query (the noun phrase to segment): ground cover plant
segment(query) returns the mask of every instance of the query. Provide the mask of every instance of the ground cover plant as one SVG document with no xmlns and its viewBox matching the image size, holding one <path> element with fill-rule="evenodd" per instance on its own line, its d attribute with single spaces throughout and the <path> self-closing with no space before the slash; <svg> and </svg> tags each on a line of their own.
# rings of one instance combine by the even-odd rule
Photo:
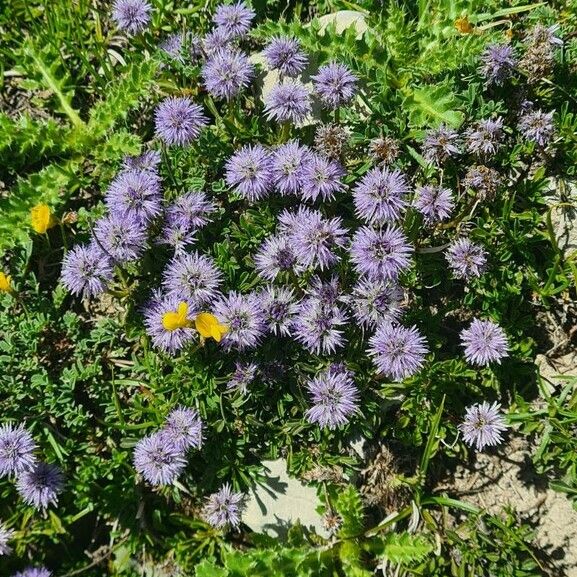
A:
<svg viewBox="0 0 577 577">
<path fill-rule="evenodd" d="M 533 529 L 510 510 L 497 517 L 437 486 L 453 469 L 483 451 L 506 458 L 510 438 L 524 434 L 535 447 L 530 457 L 552 487 L 576 500 L 576 378 L 563 378 L 546 387 L 534 359 L 547 347 L 542 315 L 562 310 L 568 350 L 574 347 L 576 253 L 562 245 L 553 220 L 557 210 L 572 216 L 577 148 L 576 88 L 577 4 L 506 2 L 235 2 L 14 0 L 1 7 L 0 176 L 0 575 L 40 576 L 445 575 L 523 576 L 560 575 L 554 559 L 534 541 Z M 316 488 L 323 532 L 294 523 L 280 539 L 255 531 L 243 517 L 248 496 L 265 481 L 265 460 L 284 458 L 289 473 Z"/>
</svg>

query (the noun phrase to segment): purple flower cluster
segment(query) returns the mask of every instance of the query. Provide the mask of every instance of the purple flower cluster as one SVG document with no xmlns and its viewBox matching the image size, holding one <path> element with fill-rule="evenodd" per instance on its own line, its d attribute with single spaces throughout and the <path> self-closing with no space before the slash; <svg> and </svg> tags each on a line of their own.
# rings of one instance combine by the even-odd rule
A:
<svg viewBox="0 0 577 577">
<path fill-rule="evenodd" d="M 303 84 L 295 81 L 286 81 L 274 86 L 265 98 L 265 114 L 267 118 L 280 122 L 290 122 L 294 124 L 300 124 L 311 114 L 312 106 L 309 91 Z"/>
<path fill-rule="evenodd" d="M 302 50 L 300 44 L 297 39 L 286 37 L 277 37 L 272 39 L 265 48 L 263 53 L 268 66 L 271 69 L 278 70 L 281 75 L 290 77 L 299 75 L 306 67 L 309 60 L 306 55 Z"/>
<path fill-rule="evenodd" d="M 540 110 L 526 112 L 519 120 L 519 130 L 525 139 L 529 141 L 534 142 L 541 147 L 545 147 L 549 143 L 553 136 L 555 130 L 553 122 L 553 112 L 546 113 Z"/>
<path fill-rule="evenodd" d="M 217 28 L 230 38 L 234 38 L 244 36 L 249 30 L 255 15 L 254 11 L 247 6 L 245 2 L 240 1 L 235 4 L 222 4 L 217 7 L 213 17 L 213 21 Z"/>
<path fill-rule="evenodd" d="M 209 524 L 218 529 L 223 529 L 230 526 L 236 528 L 240 525 L 242 512 L 244 505 L 244 497 L 242 493 L 234 492 L 231 486 L 227 483 L 217 492 L 209 496 L 204 507 L 203 514 Z"/>
<path fill-rule="evenodd" d="M 467 280 L 475 277 L 479 277 L 484 271 L 487 263 L 487 254 L 483 248 L 473 243 L 468 238 L 461 238 L 452 242 L 446 252 L 446 259 L 455 277 Z"/>
<path fill-rule="evenodd" d="M 502 328 L 494 322 L 474 319 L 469 328 L 462 331 L 460 336 L 462 344 L 465 350 L 465 356 L 468 362 L 477 366 L 484 366 L 488 365 L 492 362 L 500 363 L 501 359 L 508 356 L 508 344 L 506 336 Z"/>
<path fill-rule="evenodd" d="M 466 145 L 469 152 L 480 157 L 489 157 L 495 155 L 502 143 L 503 135 L 503 120 L 500 116 L 495 119 L 490 119 L 482 120 L 468 130 L 466 134 Z"/>
<path fill-rule="evenodd" d="M 348 67 L 341 63 L 336 62 L 332 62 L 320 67 L 316 75 L 312 75 L 313 85 L 316 93 L 327 108 L 335 109 L 350 102 L 356 93 L 358 80 Z"/>
<path fill-rule="evenodd" d="M 225 47 L 213 52 L 206 61 L 202 68 L 201 74 L 207 91 L 216 98 L 230 100 L 240 93 L 243 89 L 247 87 L 254 75 L 254 67 L 247 55 L 235 48 Z"/>
<path fill-rule="evenodd" d="M 429 185 L 416 188 L 416 197 L 413 202 L 414 207 L 423 215 L 425 221 L 429 224 L 445 220 L 450 217 L 455 205 L 452 191 L 440 186 Z"/>
<path fill-rule="evenodd" d="M 134 35 L 144 30 L 148 25 L 150 21 L 150 14 L 152 7 L 148 1 L 144 0 L 115 0 L 112 11 L 112 18 L 120 29 L 125 31 L 129 34 Z"/>
<path fill-rule="evenodd" d="M 423 157 L 432 164 L 440 165 L 444 164 L 447 159 L 454 157 L 460 154 L 459 135 L 455 130 L 450 128 L 445 125 L 442 125 L 437 129 L 429 131 L 426 136 L 422 148 Z"/>
<path fill-rule="evenodd" d="M 34 468 L 36 461 L 35 453 L 37 446 L 29 432 L 25 429 L 23 425 L 14 426 L 9 424 L 5 424 L 0 427 L 0 478 L 7 476 L 19 475 Z"/>
<path fill-rule="evenodd" d="M 0 556 L 4 555 L 8 555 L 11 553 L 12 549 L 8 543 L 12 538 L 14 534 L 14 530 L 10 529 L 3 524 L 5 523 L 0 522 Z"/>
<path fill-rule="evenodd" d="M 22 571 L 16 573 L 11 577 L 52 577 L 52 572 L 44 567 L 31 567 L 33 566 L 27 568 Z"/>
<path fill-rule="evenodd" d="M 475 404 L 467 408 L 464 420 L 458 427 L 461 432 L 466 443 L 471 446 L 475 446 L 478 451 L 482 450 L 487 446 L 494 446 L 502 443 L 502 433 L 507 427 L 503 416 L 500 411 L 500 406 L 497 402 L 490 405 L 487 401 L 479 404 Z"/>
<path fill-rule="evenodd" d="M 272 171 L 270 154 L 261 144 L 255 145 L 246 145 L 234 154 L 226 163 L 226 181 L 229 186 L 234 187 L 239 194 L 251 202 L 257 201 L 267 196 L 271 190 L 272 178 Z"/>
<path fill-rule="evenodd" d="M 258 370 L 258 366 L 253 363 L 244 363 L 236 362 L 236 367 L 227 384 L 227 389 L 237 391 L 242 394 L 246 394 L 248 387 L 254 380 Z"/>
<path fill-rule="evenodd" d="M 517 61 L 515 57 L 513 49 L 510 45 L 496 44 L 490 44 L 484 51 L 481 56 L 481 72 L 488 84 L 493 84 L 500 85 L 511 76 Z"/>
<path fill-rule="evenodd" d="M 155 112 L 155 126 L 156 134 L 166 145 L 186 146 L 199 137 L 201 131 L 208 123 L 208 119 L 204 114 L 202 107 L 196 104 L 190 99 L 186 97 L 168 97 L 158 105 Z"/>
<path fill-rule="evenodd" d="M 54 465 L 42 462 L 37 462 L 33 468 L 25 471 L 18 476 L 16 484 L 18 492 L 24 501 L 37 509 L 45 509 L 52 504 L 57 504 L 59 494 L 62 490 L 64 482 L 62 473 L 58 467 Z"/>
</svg>

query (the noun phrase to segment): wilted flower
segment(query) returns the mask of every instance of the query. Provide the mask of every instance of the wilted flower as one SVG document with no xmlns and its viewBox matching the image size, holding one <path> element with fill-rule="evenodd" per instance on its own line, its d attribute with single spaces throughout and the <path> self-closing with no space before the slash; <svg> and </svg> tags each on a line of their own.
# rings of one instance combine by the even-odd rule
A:
<svg viewBox="0 0 577 577">
<path fill-rule="evenodd" d="M 235 4 L 228 5 L 224 4 L 217 6 L 215 13 L 213 17 L 213 21 L 219 29 L 226 33 L 232 38 L 245 35 L 249 30 L 253 19 L 256 13 L 243 2 L 240 1 Z"/>
<path fill-rule="evenodd" d="M 334 365 L 310 381 L 306 385 L 312 400 L 313 406 L 306 411 L 306 418 L 312 423 L 318 423 L 319 426 L 334 429 L 347 423 L 352 415 L 358 411 L 359 394 L 351 372 L 339 366 Z"/>
<path fill-rule="evenodd" d="M 236 368 L 227 384 L 227 389 L 239 391 L 242 394 L 246 394 L 249 385 L 254 381 L 258 368 L 256 364 L 252 363 L 242 363 L 236 362 Z"/>
<path fill-rule="evenodd" d="M 205 115 L 201 106 L 194 103 L 190 98 L 184 97 L 168 97 L 157 106 L 155 113 L 155 129 L 156 135 L 169 146 L 173 145 L 182 146 L 189 144 L 199 136 L 201 131 L 208 123 L 208 119 Z"/>
<path fill-rule="evenodd" d="M 167 417 L 162 431 L 168 440 L 179 450 L 184 452 L 191 448 L 200 448 L 202 444 L 202 433 L 203 425 L 198 412 L 194 409 L 183 407 L 178 407 L 171 411 Z"/>
<path fill-rule="evenodd" d="M 459 143 L 459 136 L 456 131 L 443 124 L 437 129 L 428 131 L 422 147 L 422 153 L 425 159 L 431 163 L 438 165 L 442 165 L 446 160 L 460 154 Z"/>
<path fill-rule="evenodd" d="M 394 282 L 379 280 L 373 280 L 361 279 L 353 287 L 352 294 L 350 298 L 350 304 L 354 317 L 364 328 L 373 329 L 383 321 L 397 321 L 401 316 L 403 309 L 402 303 L 404 294 L 402 288 Z"/>
<path fill-rule="evenodd" d="M 260 144 L 253 145 L 246 145 L 234 154 L 226 163 L 226 181 L 229 186 L 234 187 L 237 192 L 249 201 L 254 202 L 263 198 L 268 195 L 272 187 L 272 178 L 270 153 Z"/>
<path fill-rule="evenodd" d="M 34 453 L 37 447 L 30 433 L 25 429 L 23 425 L 14 426 L 10 424 L 5 424 L 0 427 L 0 478 L 9 475 L 19 475 L 24 472 L 31 469 L 35 466 L 36 460 Z"/>
<path fill-rule="evenodd" d="M 147 238 L 146 229 L 140 220 L 132 213 L 113 213 L 98 220 L 95 225 L 94 232 L 95 241 L 93 241 L 102 251 L 116 262 L 121 263 L 125 263 L 134 261 L 138 259 L 143 251 L 146 243 Z"/>
<path fill-rule="evenodd" d="M 497 151 L 502 143 L 503 135 L 503 120 L 500 116 L 495 119 L 490 119 L 482 120 L 477 123 L 466 132 L 466 145 L 469 152 L 481 157 L 488 157 L 494 155 Z"/>
<path fill-rule="evenodd" d="M 209 57 L 202 69 L 201 74 L 206 88 L 209 93 L 217 98 L 230 100 L 249 84 L 254 74 L 254 67 L 247 55 L 234 48 L 226 48 L 217 51 Z"/>
<path fill-rule="evenodd" d="M 400 150 L 399 142 L 396 139 L 389 136 L 382 136 L 371 140 L 369 144 L 369 150 L 371 155 L 374 160 L 379 161 L 386 165 L 392 164 L 398 157 Z"/>
<path fill-rule="evenodd" d="M 137 34 L 146 28 L 150 21 L 150 14 L 152 7 L 150 3 L 145 0 L 115 0 L 113 6 L 112 17 L 119 28 L 130 34 Z"/>
<path fill-rule="evenodd" d="M 507 429 L 504 418 L 500 411 L 500 404 L 494 402 L 491 406 L 487 401 L 480 404 L 475 404 L 467 408 L 465 418 L 458 428 L 463 433 L 463 437 L 466 443 L 471 446 L 475 446 L 478 451 L 482 450 L 487 446 L 494 446 L 502 442 L 502 438 L 501 433 Z"/>
<path fill-rule="evenodd" d="M 45 234 L 48 230 L 56 225 L 58 221 L 54 216 L 50 208 L 47 204 L 41 203 L 34 206 L 30 211 L 31 225 L 34 231 L 40 234 Z"/>
<path fill-rule="evenodd" d="M 210 525 L 216 528 L 223 528 L 229 525 L 235 528 L 240 524 L 244 498 L 242 493 L 233 492 L 232 488 L 227 482 L 218 492 L 213 494 L 208 497 L 204 509 L 204 516 Z"/>
<path fill-rule="evenodd" d="M 472 189 L 480 200 L 493 200 L 501 183 L 501 177 L 497 171 L 483 165 L 476 165 L 469 168 L 462 184 L 465 189 Z"/>
<path fill-rule="evenodd" d="M 343 155 L 346 150 L 349 141 L 350 135 L 348 128 L 336 123 L 330 123 L 317 126 L 314 139 L 314 145 L 317 151 L 327 157 L 337 160 Z"/>
<path fill-rule="evenodd" d="M 340 163 L 317 154 L 311 154 L 302 169 L 302 182 L 301 195 L 304 200 L 315 201 L 320 197 L 322 201 L 332 200 L 336 193 L 342 192 L 345 188 L 342 178 L 346 175 L 346 172 Z"/>
<path fill-rule="evenodd" d="M 413 203 L 416 209 L 423 215 L 426 222 L 429 223 L 445 220 L 450 216 L 455 206 L 452 191 L 440 186 L 429 185 L 416 188 L 416 197 Z"/>
<path fill-rule="evenodd" d="M 31 505 L 37 509 L 45 509 L 51 504 L 57 505 L 58 495 L 63 490 L 63 475 L 59 468 L 55 465 L 42 462 L 37 462 L 33 467 L 18 474 L 16 485 L 19 494 L 27 504 Z"/>
<path fill-rule="evenodd" d="M 304 169 L 308 162 L 311 156 L 311 152 L 309 148 L 301 145 L 296 141 L 291 141 L 277 147 L 271 154 L 271 171 L 274 185 L 281 195 L 296 194 L 299 192 L 303 184 L 303 177 Z"/>
<path fill-rule="evenodd" d="M 265 108 L 264 109 L 266 117 L 279 122 L 291 122 L 295 124 L 302 123 L 311 112 L 311 101 L 309 91 L 302 83 L 294 81 L 286 81 L 281 84 L 278 84 L 273 87 L 264 99 Z"/>
<path fill-rule="evenodd" d="M 86 245 L 78 245 L 66 253 L 63 259 L 61 277 L 62 283 L 71 293 L 88 298 L 98 295 L 105 291 L 113 278 L 113 267 L 111 259 L 94 243 Z"/>
<path fill-rule="evenodd" d="M 534 142 L 544 148 L 549 142 L 553 136 L 554 132 L 554 127 L 553 118 L 554 112 L 545 113 L 540 110 L 526 112 L 520 119 L 518 126 L 519 130 L 526 140 Z"/>
<path fill-rule="evenodd" d="M 519 63 L 519 67 L 526 72 L 528 81 L 534 83 L 545 77 L 550 76 L 553 72 L 555 60 L 554 52 L 554 48 L 563 45 L 563 41 L 555 35 L 559 27 L 558 25 L 547 28 L 541 24 L 537 24 L 529 33 L 526 40 L 527 47 Z"/>
<path fill-rule="evenodd" d="M 362 227 L 357 230 L 352 240 L 350 251 L 350 258 L 358 274 L 364 275 L 373 280 L 394 280 L 405 270 L 410 267 L 413 248 L 402 231 L 394 226 L 389 225 L 387 228 L 378 230 L 367 227 Z"/>
<path fill-rule="evenodd" d="M 301 49 L 299 41 L 293 38 L 285 37 L 277 37 L 272 39 L 263 52 L 266 61 L 269 68 L 278 70 L 281 75 L 290 76 L 296 76 L 304 70 L 308 62 L 308 58 Z"/>
<path fill-rule="evenodd" d="M 481 247 L 473 243 L 468 238 L 461 238 L 452 242 L 445 254 L 448 263 L 456 278 L 467 279 L 480 276 L 484 272 L 487 261 L 487 252 Z"/>
<path fill-rule="evenodd" d="M 511 76 L 514 68 L 516 64 L 516 60 L 513 49 L 510 45 L 498 44 L 492 44 L 487 46 L 481 56 L 481 66 L 480 71 L 485 78 L 488 84 L 493 84 L 500 85 Z"/>
<path fill-rule="evenodd" d="M 293 318 L 299 309 L 298 305 L 295 301 L 295 297 L 293 291 L 286 287 L 279 287 L 267 286 L 261 294 L 262 304 L 265 320 L 268 330 L 276 335 L 282 335 L 286 336 L 290 335 L 290 330 Z"/>
<path fill-rule="evenodd" d="M 425 339 L 420 333 L 416 327 L 407 328 L 384 322 L 377 328 L 376 332 L 370 339 L 370 346 L 367 352 L 372 357 L 373 361 L 379 372 L 396 381 L 400 381 L 417 373 L 422 367 L 428 350 Z"/>
<path fill-rule="evenodd" d="M 508 345 L 506 336 L 502 328 L 494 322 L 474 319 L 468 329 L 464 329 L 460 334 L 461 342 L 465 349 L 465 356 L 468 362 L 474 365 L 485 366 L 493 362 L 500 363 L 501 359 L 508 356 Z"/>
<path fill-rule="evenodd" d="M 314 89 L 324 104 L 330 108 L 336 108 L 347 103 L 352 99 L 356 92 L 357 77 L 351 73 L 348 67 L 343 64 L 334 62 L 328 64 L 320 67 L 317 74 L 311 77 L 313 81 Z"/>
<path fill-rule="evenodd" d="M 133 459 L 135 470 L 148 482 L 154 486 L 160 486 L 172 484 L 180 475 L 186 466 L 186 461 L 183 450 L 177 447 L 168 433 L 162 430 L 143 438 L 137 443 L 134 450 Z"/>
<path fill-rule="evenodd" d="M 14 534 L 14 530 L 8 528 L 0 521 L 0 556 L 5 555 L 9 555 L 13 549 L 7 544 L 12 538 Z"/>
<path fill-rule="evenodd" d="M 373 168 L 366 173 L 353 191 L 353 198 L 357 216 L 369 224 L 381 224 L 398 220 L 403 213 L 408 203 L 405 198 L 409 189 L 405 175 L 398 170 L 390 170 L 386 168 Z"/>
</svg>

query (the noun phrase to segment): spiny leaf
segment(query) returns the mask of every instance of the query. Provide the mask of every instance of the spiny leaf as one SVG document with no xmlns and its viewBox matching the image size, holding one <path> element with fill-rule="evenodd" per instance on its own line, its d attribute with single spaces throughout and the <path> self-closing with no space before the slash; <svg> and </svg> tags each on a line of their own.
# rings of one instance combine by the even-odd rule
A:
<svg viewBox="0 0 577 577">
<path fill-rule="evenodd" d="M 433 546 L 425 536 L 421 535 L 412 535 L 405 532 L 403 533 L 392 533 L 388 535 L 383 554 L 386 559 L 394 563 L 398 563 L 407 564 L 413 562 L 422 560 L 433 550 Z"/>
<path fill-rule="evenodd" d="M 416 127 L 437 126 L 443 123 L 448 125 L 454 128 L 458 128 L 462 123 L 464 119 L 464 114 L 460 111 L 454 109 L 460 104 L 456 96 L 448 86 L 440 85 L 434 86 L 424 86 L 409 92 L 404 101 L 405 106 L 409 112 L 409 117 L 412 125 Z"/>
</svg>

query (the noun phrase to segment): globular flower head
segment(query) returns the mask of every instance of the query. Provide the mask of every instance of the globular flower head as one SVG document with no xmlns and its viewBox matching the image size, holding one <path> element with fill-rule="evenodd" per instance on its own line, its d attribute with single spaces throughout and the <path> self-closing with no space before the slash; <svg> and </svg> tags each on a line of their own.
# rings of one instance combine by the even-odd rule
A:
<svg viewBox="0 0 577 577">
<path fill-rule="evenodd" d="M 122 166 L 124 170 L 149 171 L 156 173 L 158 173 L 158 169 L 161 162 L 161 155 L 159 151 L 155 150 L 149 150 L 137 156 L 125 156 L 123 160 Z"/>
<path fill-rule="evenodd" d="M 5 424 L 0 427 L 0 478 L 9 475 L 19 475 L 24 472 L 31 469 L 35 466 L 36 460 L 34 453 L 37 447 L 30 433 L 25 429 L 23 425 L 14 426 L 10 424 Z"/>
<path fill-rule="evenodd" d="M 37 509 L 45 509 L 51 504 L 57 504 L 59 494 L 63 488 L 64 480 L 61 470 L 55 465 L 42 462 L 37 462 L 33 468 L 24 471 L 18 475 L 16 485 L 19 494 L 28 505 L 31 505 Z"/>
<path fill-rule="evenodd" d="M 487 252 L 481 247 L 473 243 L 468 238 L 461 238 L 452 242 L 446 252 L 446 258 L 451 269 L 456 278 L 467 279 L 478 277 L 484 272 L 487 262 Z"/>
<path fill-rule="evenodd" d="M 379 372 L 396 381 L 400 381 L 417 373 L 422 367 L 428 350 L 425 339 L 420 333 L 416 327 L 407 328 L 386 322 L 378 327 L 375 333 L 370 339 L 370 346 L 367 352 L 372 357 L 373 361 Z"/>
<path fill-rule="evenodd" d="M 311 157 L 311 152 L 309 148 L 301 145 L 296 141 L 290 141 L 275 148 L 271 155 L 271 172 L 274 185 L 281 195 L 297 194 L 303 185 L 304 181 L 304 169 Z"/>
<path fill-rule="evenodd" d="M 502 442 L 502 433 L 507 428 L 503 414 L 500 411 L 500 406 L 497 402 L 491 405 L 487 402 L 473 404 L 467 408 L 464 420 L 458 427 L 461 432 L 466 443 L 470 446 L 475 446 L 477 450 L 481 451 L 487 446 L 495 446 Z"/>
<path fill-rule="evenodd" d="M 279 122 L 290 122 L 294 124 L 302 123 L 310 114 L 312 108 L 309 90 L 301 83 L 294 81 L 286 81 L 274 86 L 267 95 L 264 100 L 265 107 L 264 109 L 267 119 Z"/>
<path fill-rule="evenodd" d="M 433 223 L 445 220 L 450 217 L 455 205 L 452 190 L 439 186 L 427 185 L 416 188 L 416 197 L 413 203 L 416 209 L 423 215 L 424 219 L 427 223 Z"/>
<path fill-rule="evenodd" d="M 162 430 L 143 438 L 135 445 L 133 456 L 133 461 L 136 471 L 149 483 L 154 486 L 170 485 L 180 476 L 186 465 L 186 461 L 183 450 L 177 447 L 172 440 L 171 435 Z"/>
<path fill-rule="evenodd" d="M 234 492 L 229 484 L 225 484 L 219 491 L 211 495 L 207 498 L 203 513 L 208 523 L 214 527 L 220 529 L 229 526 L 236 528 L 240 524 L 243 507 L 244 497 L 242 493 Z"/>
<path fill-rule="evenodd" d="M 169 296 L 192 303 L 197 309 L 201 309 L 204 305 L 214 300 L 219 294 L 219 288 L 222 281 L 222 274 L 211 257 L 194 252 L 190 254 L 181 254 L 175 257 L 168 265 L 163 276 L 163 286 Z"/>
<path fill-rule="evenodd" d="M 85 245 L 79 245 L 68 251 L 63 259 L 61 277 L 62 283 L 71 293 L 88 298 L 103 293 L 111 282 L 113 278 L 113 266 L 110 257 L 106 255 L 95 242 Z"/>
<path fill-rule="evenodd" d="M 182 301 L 176 295 L 168 296 L 158 292 L 153 295 L 153 296 L 144 309 L 144 322 L 147 334 L 151 337 L 152 342 L 155 347 L 170 354 L 176 354 L 188 344 L 195 339 L 196 332 L 193 328 L 194 318 L 196 312 L 192 306 L 188 306 L 186 317 L 189 321 L 188 326 L 179 327 L 172 330 L 167 329 L 163 320 L 166 314 L 177 310 Z"/>
<path fill-rule="evenodd" d="M 157 173 L 150 170 L 122 170 L 111 183 L 106 195 L 105 202 L 112 214 L 123 219 L 123 215 L 127 213 L 131 216 L 136 217 L 144 223 L 161 214 L 161 182 Z"/>
<path fill-rule="evenodd" d="M 186 37 L 182 32 L 178 32 L 169 35 L 160 43 L 159 48 L 173 60 L 185 64 L 185 59 L 183 53 L 184 43 L 185 45 Z"/>
<path fill-rule="evenodd" d="M 519 120 L 519 130 L 525 139 L 529 141 L 534 142 L 543 148 L 549 143 L 553 136 L 555 131 L 553 120 L 554 112 L 545 113 L 540 110 L 526 112 Z"/>
<path fill-rule="evenodd" d="M 318 154 L 311 154 L 304 165 L 302 171 L 302 183 L 301 194 L 303 199 L 313 202 L 319 198 L 323 201 L 332 200 L 336 193 L 342 192 L 345 188 L 342 178 L 346 175 L 346 172 L 340 163 Z"/>
<path fill-rule="evenodd" d="M 263 311 L 266 324 L 269 331 L 276 335 L 289 336 L 293 318 L 299 309 L 292 290 L 285 287 L 277 287 L 269 286 L 264 289 L 261 295 Z"/>
<path fill-rule="evenodd" d="M 44 567 L 29 567 L 21 571 L 16 573 L 11 577 L 52 577 L 52 572 Z"/>
<path fill-rule="evenodd" d="M 426 135 L 422 148 L 422 152 L 425 159 L 431 163 L 438 165 L 442 165 L 446 160 L 460 154 L 459 143 L 459 136 L 456 131 L 443 124 L 437 129 L 431 130 Z"/>
<path fill-rule="evenodd" d="M 335 429 L 347 423 L 353 414 L 358 411 L 359 393 L 353 379 L 352 372 L 338 365 L 334 365 L 308 382 L 306 387 L 311 397 L 312 407 L 306 411 L 306 418 L 312 423 L 316 423 L 323 428 Z"/>
<path fill-rule="evenodd" d="M 115 0 L 113 5 L 112 18 L 120 29 L 125 31 L 129 34 L 136 34 L 144 30 L 148 25 L 150 21 L 150 14 L 152 7 L 148 1 L 144 0 Z"/>
<path fill-rule="evenodd" d="M 481 56 L 481 66 L 480 70 L 488 84 L 493 84 L 500 85 L 511 76 L 516 64 L 516 60 L 513 49 L 510 45 L 498 44 L 490 44 L 484 51 Z"/>
<path fill-rule="evenodd" d="M 217 7 L 213 17 L 213 21 L 217 28 L 221 30 L 232 38 L 243 36 L 250 30 L 252 20 L 255 16 L 255 12 L 244 2 L 240 1 L 234 4 L 222 4 Z"/>
<path fill-rule="evenodd" d="M 246 394 L 248 387 L 254 380 L 258 370 L 258 366 L 253 363 L 244 363 L 236 362 L 235 370 L 232 375 L 227 384 L 227 389 L 238 391 L 242 394 Z"/>
<path fill-rule="evenodd" d="M 480 157 L 488 157 L 496 154 L 502 143 L 503 135 L 503 118 L 497 117 L 498 118 L 482 120 L 469 129 L 466 133 L 466 145 L 469 152 Z"/>
<path fill-rule="evenodd" d="M 328 64 L 320 67 L 317 74 L 312 77 L 314 88 L 323 103 L 328 107 L 333 109 L 347 103 L 352 99 L 356 92 L 357 77 L 350 71 L 348 67 L 340 63 L 332 62 Z"/>
<path fill-rule="evenodd" d="M 207 58 L 210 58 L 220 50 L 227 49 L 232 49 L 233 40 L 226 30 L 220 28 L 216 28 L 208 33 L 202 38 L 202 51 Z"/>
<path fill-rule="evenodd" d="M 198 229 L 203 227 L 210 222 L 210 216 L 216 209 L 215 204 L 210 200 L 205 192 L 201 191 L 193 191 L 184 194 L 177 198 L 166 210 L 166 219 L 170 222 L 179 222 L 191 229 Z"/>
<path fill-rule="evenodd" d="M 12 538 L 14 534 L 14 530 L 7 528 L 4 524 L 0 522 L 0 556 L 5 555 L 9 555 L 12 550 L 8 543 Z"/>
<path fill-rule="evenodd" d="M 195 409 L 184 407 L 177 407 L 171 411 L 167 417 L 162 431 L 170 442 L 179 450 L 184 452 L 191 448 L 200 448 L 202 444 L 202 437 L 203 425 L 200 417 Z"/>
<path fill-rule="evenodd" d="M 253 293 L 243 295 L 233 291 L 217 301 L 214 306 L 214 313 L 224 325 L 228 326 L 228 331 L 222 341 L 226 349 L 233 349 L 242 350 L 254 348 L 261 342 L 266 330 L 266 325 L 262 308 L 261 300 L 257 294 Z"/>
<path fill-rule="evenodd" d="M 473 190 L 476 194 L 477 198 L 481 200 L 493 200 L 501 184 L 501 178 L 499 174 L 496 170 L 483 165 L 475 165 L 469 168 L 462 182 L 463 188 Z"/>
<path fill-rule="evenodd" d="M 229 186 L 234 187 L 237 192 L 249 201 L 254 202 L 263 198 L 268 195 L 272 187 L 271 157 L 269 152 L 260 144 L 253 145 L 246 145 L 234 154 L 226 163 L 226 181 Z"/>
<path fill-rule="evenodd" d="M 120 213 L 113 213 L 100 219 L 96 222 L 94 230 L 95 244 L 99 248 L 114 261 L 120 263 L 125 263 L 134 261 L 138 259 L 143 251 L 146 243 L 147 237 L 145 225 L 133 213 L 118 214 Z"/>
<path fill-rule="evenodd" d="M 465 356 L 468 362 L 474 365 L 481 366 L 486 366 L 493 362 L 500 363 L 501 359 L 508 356 L 508 344 L 506 336 L 502 328 L 497 324 L 491 321 L 474 319 L 469 328 L 462 331 L 460 335 L 461 342 L 465 349 Z"/>
<path fill-rule="evenodd" d="M 166 144 L 170 146 L 174 145 L 183 146 L 189 144 L 199 136 L 201 131 L 208 123 L 208 119 L 205 115 L 201 106 L 194 103 L 190 98 L 184 97 L 168 97 L 157 106 L 155 113 L 155 129 L 156 135 Z"/>
<path fill-rule="evenodd" d="M 350 257 L 358 274 L 374 280 L 394 280 L 411 265 L 411 256 L 413 249 L 402 231 L 394 226 L 389 225 L 387 228 L 378 230 L 367 227 L 363 227 L 356 231 L 351 243 Z"/>
<path fill-rule="evenodd" d="M 368 171 L 357 185 L 353 191 L 353 197 L 357 216 L 369 224 L 382 224 L 400 219 L 407 205 L 406 196 L 409 190 L 408 184 L 405 175 L 398 170 L 391 170 L 385 168 L 374 168 Z"/>
<path fill-rule="evenodd" d="M 374 329 L 380 324 L 385 321 L 396 321 L 401 317 L 403 310 L 403 300 L 404 294 L 402 288 L 395 282 L 380 280 L 373 280 L 361 279 L 354 285 L 350 299 L 350 305 L 355 319 L 366 329 Z"/>
<path fill-rule="evenodd" d="M 261 277 L 267 280 L 274 280 L 280 273 L 298 270 L 301 268 L 297 261 L 297 256 L 292 243 L 287 235 L 271 235 L 265 239 L 263 243 L 254 257 L 254 262 L 256 270 Z"/>
<path fill-rule="evenodd" d="M 201 73 L 207 91 L 213 96 L 217 98 L 229 100 L 236 96 L 244 88 L 249 84 L 254 74 L 254 67 L 247 55 L 236 49 L 232 48 L 225 48 L 215 52 L 208 58 L 203 67 Z"/>
<path fill-rule="evenodd" d="M 296 76 L 302 72 L 307 65 L 308 61 L 306 54 L 302 50 L 299 41 L 293 38 L 285 37 L 276 37 L 271 40 L 264 50 L 264 57 L 269 68 L 278 70 L 282 76 Z"/>
</svg>

